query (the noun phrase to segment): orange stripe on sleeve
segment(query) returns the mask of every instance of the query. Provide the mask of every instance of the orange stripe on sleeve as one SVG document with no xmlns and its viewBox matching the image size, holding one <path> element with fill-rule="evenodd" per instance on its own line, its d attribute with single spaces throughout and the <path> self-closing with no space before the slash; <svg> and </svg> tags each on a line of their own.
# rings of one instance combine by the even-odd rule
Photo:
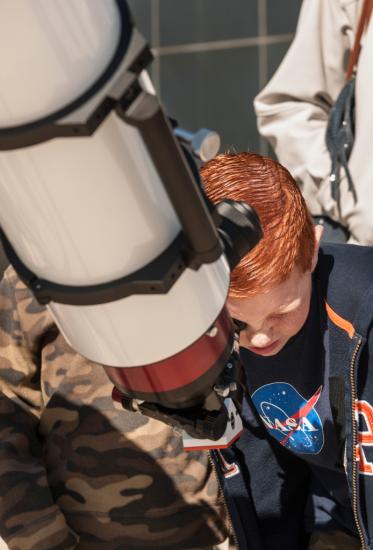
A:
<svg viewBox="0 0 373 550">
<path fill-rule="evenodd" d="M 351 323 L 340 316 L 330 307 L 326 301 L 325 300 L 326 309 L 328 316 L 333 323 L 343 330 L 346 331 L 350 338 L 354 337 L 355 331 L 355 330 L 352 324 Z"/>
</svg>

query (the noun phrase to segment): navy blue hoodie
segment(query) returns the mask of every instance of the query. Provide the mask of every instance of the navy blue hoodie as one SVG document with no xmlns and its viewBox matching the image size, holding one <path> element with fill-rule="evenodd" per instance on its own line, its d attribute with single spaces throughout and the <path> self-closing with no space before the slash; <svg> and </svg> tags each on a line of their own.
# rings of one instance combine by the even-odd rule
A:
<svg viewBox="0 0 373 550">
<path fill-rule="evenodd" d="M 330 400 L 336 431 L 344 448 L 344 464 L 357 532 L 363 550 L 373 550 L 373 358 L 370 352 L 373 348 L 373 333 L 371 329 L 373 318 L 373 247 L 330 244 L 322 247 L 314 278 L 316 282 L 322 307 L 321 322 L 326 359 L 328 363 Z M 276 550 L 283 548 L 294 550 L 307 547 L 307 535 L 304 529 L 304 513 L 307 500 L 310 495 L 309 470 L 307 463 L 285 449 L 276 441 L 270 437 L 253 407 L 244 403 L 245 433 L 232 448 L 222 453 L 212 452 L 231 517 L 237 545 L 240 550 Z M 236 475 L 230 475 L 230 464 L 237 464 Z"/>
</svg>

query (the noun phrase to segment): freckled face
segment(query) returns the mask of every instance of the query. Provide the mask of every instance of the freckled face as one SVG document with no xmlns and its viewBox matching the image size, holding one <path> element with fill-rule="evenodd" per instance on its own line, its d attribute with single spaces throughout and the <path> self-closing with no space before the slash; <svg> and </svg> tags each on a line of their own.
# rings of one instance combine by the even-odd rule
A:
<svg viewBox="0 0 373 550">
<path fill-rule="evenodd" d="M 259 355 L 266 356 L 274 356 L 283 348 L 290 338 L 299 332 L 305 322 L 309 312 L 312 284 L 312 280 L 310 271 L 302 273 L 296 268 L 285 282 L 263 293 L 247 298 L 228 298 L 228 309 L 232 317 L 247 324 L 240 334 L 240 345 Z"/>
</svg>

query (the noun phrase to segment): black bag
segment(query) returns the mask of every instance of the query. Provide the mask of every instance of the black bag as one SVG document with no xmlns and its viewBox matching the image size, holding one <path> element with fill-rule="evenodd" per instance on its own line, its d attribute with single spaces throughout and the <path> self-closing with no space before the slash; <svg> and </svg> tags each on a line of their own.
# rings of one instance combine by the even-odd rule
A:
<svg viewBox="0 0 373 550">
<path fill-rule="evenodd" d="M 342 166 L 344 170 L 348 181 L 348 188 L 352 193 L 356 203 L 357 198 L 356 193 L 348 166 L 348 161 L 353 147 L 355 131 L 355 85 L 356 79 L 354 75 L 346 83 L 342 89 L 333 106 L 330 113 L 326 133 L 326 143 L 331 159 L 331 172 L 330 179 L 332 196 L 339 205 L 339 193 L 340 171 Z"/>
<path fill-rule="evenodd" d="M 344 170 L 347 178 L 349 190 L 352 194 L 356 204 L 357 199 L 357 195 L 348 165 L 348 161 L 353 147 L 355 134 L 355 94 L 356 72 L 357 64 L 361 48 L 361 38 L 363 33 L 369 22 L 373 7 L 373 0 L 364 0 L 364 3 L 358 25 L 355 38 L 354 46 L 350 54 L 348 64 L 346 76 L 346 83 L 338 96 L 330 112 L 326 133 L 326 145 L 331 157 L 331 173 L 330 177 L 332 197 L 336 200 L 338 207 L 340 198 L 339 187 L 341 166 Z"/>
</svg>

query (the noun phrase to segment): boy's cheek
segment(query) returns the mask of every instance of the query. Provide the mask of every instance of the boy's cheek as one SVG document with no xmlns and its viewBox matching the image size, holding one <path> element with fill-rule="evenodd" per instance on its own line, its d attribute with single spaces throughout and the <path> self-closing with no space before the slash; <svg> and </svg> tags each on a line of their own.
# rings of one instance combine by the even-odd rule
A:
<svg viewBox="0 0 373 550">
<path fill-rule="evenodd" d="M 240 346 L 245 347 L 247 347 L 248 343 L 248 339 L 246 335 L 242 332 L 241 331 L 239 340 Z"/>
</svg>

